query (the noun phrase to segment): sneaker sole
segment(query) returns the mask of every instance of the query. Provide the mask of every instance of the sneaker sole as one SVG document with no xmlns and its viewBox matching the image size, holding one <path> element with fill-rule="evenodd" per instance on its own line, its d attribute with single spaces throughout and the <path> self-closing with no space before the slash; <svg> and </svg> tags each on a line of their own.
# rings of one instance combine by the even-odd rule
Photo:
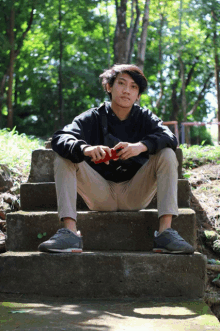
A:
<svg viewBox="0 0 220 331">
<path fill-rule="evenodd" d="M 66 249 L 54 249 L 40 250 L 43 252 L 51 252 L 66 253 L 81 253 L 82 251 L 82 249 L 78 248 L 70 248 Z"/>
<path fill-rule="evenodd" d="M 171 251 L 161 248 L 154 248 L 153 251 L 155 253 L 161 253 L 176 254 L 193 254 L 193 252 L 176 251 Z"/>
</svg>

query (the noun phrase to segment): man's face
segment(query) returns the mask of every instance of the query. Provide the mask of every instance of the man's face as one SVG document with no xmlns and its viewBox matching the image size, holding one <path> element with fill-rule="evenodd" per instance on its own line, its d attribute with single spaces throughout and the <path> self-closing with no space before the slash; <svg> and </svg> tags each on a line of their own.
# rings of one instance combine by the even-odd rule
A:
<svg viewBox="0 0 220 331">
<path fill-rule="evenodd" d="M 107 91 L 111 92 L 112 98 L 111 103 L 112 101 L 112 109 L 117 108 L 124 108 L 128 110 L 130 110 L 134 103 L 140 98 L 139 91 L 139 87 L 132 78 L 131 76 L 126 73 L 120 73 L 116 78 L 112 87 L 110 87 L 108 83 L 107 87 Z"/>
</svg>

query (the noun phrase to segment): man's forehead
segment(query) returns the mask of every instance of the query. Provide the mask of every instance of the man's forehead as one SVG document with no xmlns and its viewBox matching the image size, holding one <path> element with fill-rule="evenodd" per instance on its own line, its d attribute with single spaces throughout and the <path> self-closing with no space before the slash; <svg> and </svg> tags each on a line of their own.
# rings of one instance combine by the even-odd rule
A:
<svg viewBox="0 0 220 331">
<path fill-rule="evenodd" d="M 121 79 L 122 80 L 129 81 L 137 85 L 136 83 L 130 75 L 126 73 L 119 73 L 116 79 Z"/>
</svg>

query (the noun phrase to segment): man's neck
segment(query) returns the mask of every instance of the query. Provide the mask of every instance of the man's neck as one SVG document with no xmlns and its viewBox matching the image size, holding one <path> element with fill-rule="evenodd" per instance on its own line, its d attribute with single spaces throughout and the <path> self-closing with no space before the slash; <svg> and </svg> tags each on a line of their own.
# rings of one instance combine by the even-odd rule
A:
<svg viewBox="0 0 220 331">
<path fill-rule="evenodd" d="M 117 117 L 122 121 L 127 119 L 131 111 L 132 106 L 129 110 L 129 108 L 114 107 L 113 105 L 113 108 L 111 103 L 111 106 L 112 110 Z"/>
</svg>

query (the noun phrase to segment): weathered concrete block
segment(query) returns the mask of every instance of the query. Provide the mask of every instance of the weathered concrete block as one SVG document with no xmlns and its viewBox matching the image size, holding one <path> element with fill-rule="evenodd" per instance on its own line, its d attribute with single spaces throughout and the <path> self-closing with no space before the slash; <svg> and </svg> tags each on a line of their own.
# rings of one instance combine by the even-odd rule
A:
<svg viewBox="0 0 220 331">
<path fill-rule="evenodd" d="M 55 152 L 51 149 L 37 149 L 32 152 L 32 156 L 30 173 L 29 175 L 28 182 L 34 182 L 32 183 L 41 182 L 54 182 L 54 171 L 53 166 L 54 162 L 54 158 Z"/>
<path fill-rule="evenodd" d="M 153 239 L 154 231 L 158 229 L 159 224 L 158 219 L 157 210 L 143 210 L 136 212 L 78 212 L 77 217 L 77 225 L 83 236 L 84 250 L 101 250 L 106 251 L 110 250 L 131 251 L 151 251 L 153 247 Z M 7 214 L 7 234 L 6 249 L 10 251 L 36 251 L 39 244 L 44 241 L 50 238 L 59 228 L 63 226 L 59 220 L 56 212 L 16 212 Z M 179 209 L 179 216 L 173 222 L 173 228 L 178 231 L 181 236 L 191 244 L 195 246 L 196 236 L 196 223 L 195 212 L 190 209 Z M 38 235 L 46 232 L 46 236 L 39 239 Z"/>
<path fill-rule="evenodd" d="M 10 171 L 8 167 L 4 164 L 0 164 L 0 192 L 5 192 L 9 190 L 13 185 L 13 181 L 12 180 Z"/>
<path fill-rule="evenodd" d="M 37 149 L 32 152 L 32 157 L 30 174 L 28 180 L 28 182 L 36 183 L 39 182 L 54 182 L 54 174 L 53 165 L 55 153 L 52 149 Z M 179 163 L 178 170 L 178 178 L 182 179 L 182 160 L 183 156 L 181 148 L 177 148 L 176 153 L 177 159 Z"/>
<path fill-rule="evenodd" d="M 52 181 L 52 183 L 27 183 L 21 184 L 20 191 L 20 195 L 21 209 L 24 211 L 57 211 L 57 201 L 56 194 L 55 185 Z M 190 186 L 188 181 L 182 179 L 178 181 L 178 204 L 179 208 L 185 208 L 190 207 L 190 203 L 191 191 Z M 88 210 L 88 208 L 84 201 L 78 193 L 77 198 L 77 210 Z M 157 208 L 157 199 L 156 194 L 149 206 L 147 206 L 148 209 Z"/>
<path fill-rule="evenodd" d="M 202 298 L 204 293 L 206 270 L 206 261 L 204 257 L 198 253 L 189 256 L 185 255 L 178 255 L 143 253 L 93 252 L 88 252 L 72 254 L 22 253 L 16 253 L 8 252 L 0 255 L 0 293 L 37 294 L 47 296 L 58 296 L 76 298 L 102 298 L 106 299 L 131 297 L 152 298 L 162 298 L 167 297 L 172 298 Z"/>
<path fill-rule="evenodd" d="M 20 191 L 20 196 L 21 210 L 26 211 L 57 211 L 57 202 L 55 184 L 54 182 L 46 183 L 27 183 L 21 184 Z M 77 198 L 77 210 L 88 210 L 88 208 L 84 201 L 78 193 Z"/>
<path fill-rule="evenodd" d="M 183 178 L 182 173 L 183 156 L 183 153 L 181 148 L 177 148 L 176 151 L 176 156 L 179 164 L 178 167 L 178 178 L 181 179 Z"/>
<path fill-rule="evenodd" d="M 28 213 L 21 211 L 15 213 L 11 213 L 7 214 L 6 219 L 6 224 L 8 224 L 7 230 L 6 245 L 6 250 L 19 251 L 30 251 L 33 247 L 35 248 L 31 250 L 37 250 L 38 245 L 43 241 L 49 238 L 61 227 L 61 223 L 59 220 L 56 212 L 54 212 L 46 213 L 48 212 Z M 38 238 L 38 235 L 42 235 L 46 233 L 46 235 L 41 239 Z"/>
</svg>

